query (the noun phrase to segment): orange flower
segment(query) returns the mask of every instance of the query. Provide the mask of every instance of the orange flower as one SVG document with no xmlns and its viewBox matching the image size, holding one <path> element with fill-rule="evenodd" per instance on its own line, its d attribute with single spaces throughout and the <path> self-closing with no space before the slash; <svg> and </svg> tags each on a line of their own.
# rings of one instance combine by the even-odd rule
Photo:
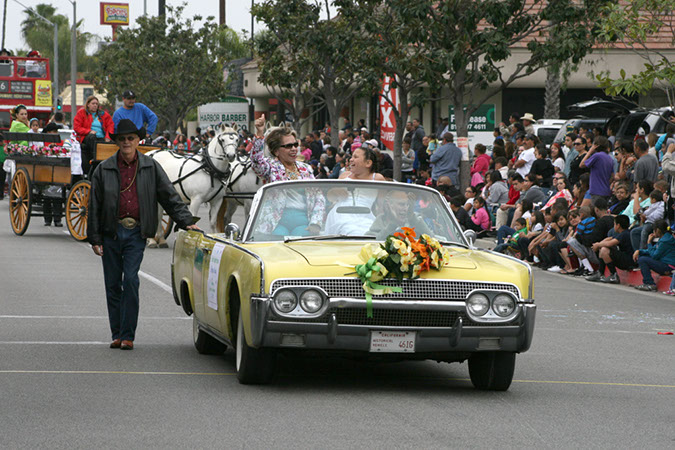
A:
<svg viewBox="0 0 675 450">
<path fill-rule="evenodd" d="M 414 240 L 412 241 L 411 242 L 411 247 L 414 252 L 419 254 L 421 257 L 426 258 L 428 255 L 426 245 L 425 245 L 418 240 Z"/>
<path fill-rule="evenodd" d="M 417 237 L 416 236 L 415 228 L 405 227 L 401 227 L 401 229 L 405 232 L 406 236 L 413 238 Z"/>
</svg>

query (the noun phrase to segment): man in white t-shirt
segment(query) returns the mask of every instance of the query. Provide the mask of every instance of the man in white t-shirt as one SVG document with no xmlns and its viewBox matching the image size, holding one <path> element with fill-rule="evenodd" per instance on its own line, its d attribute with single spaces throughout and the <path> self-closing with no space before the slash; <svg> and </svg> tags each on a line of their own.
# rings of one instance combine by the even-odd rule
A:
<svg viewBox="0 0 675 450">
<path fill-rule="evenodd" d="M 534 138 L 533 134 L 526 134 L 524 141 L 524 150 L 520 154 L 517 160 L 514 165 L 515 171 L 524 178 L 530 171 L 533 163 L 535 159 Z"/>
</svg>

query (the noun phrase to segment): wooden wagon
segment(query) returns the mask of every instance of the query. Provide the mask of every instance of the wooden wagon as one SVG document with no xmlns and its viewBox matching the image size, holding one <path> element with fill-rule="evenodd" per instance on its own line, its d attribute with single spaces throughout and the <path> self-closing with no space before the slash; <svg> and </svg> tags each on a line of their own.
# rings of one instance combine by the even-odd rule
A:
<svg viewBox="0 0 675 450">
<path fill-rule="evenodd" d="M 65 221 L 71 236 L 80 242 L 87 239 L 87 223 L 90 186 L 89 177 L 98 163 L 110 157 L 118 150 L 118 146 L 112 143 L 98 143 L 91 164 L 91 172 L 83 179 L 72 184 L 70 157 L 35 156 L 29 155 L 9 154 L 8 158 L 14 160 L 17 169 L 10 186 L 9 201 L 10 222 L 14 233 L 20 236 L 25 233 L 32 217 L 43 217 L 44 197 L 41 191 L 48 186 L 60 186 L 61 191 Z M 35 141 L 49 143 L 61 142 L 60 135 L 24 133 L 4 133 L 4 139 L 14 141 Z M 143 153 L 159 148 L 152 146 L 139 146 L 138 150 Z"/>
</svg>

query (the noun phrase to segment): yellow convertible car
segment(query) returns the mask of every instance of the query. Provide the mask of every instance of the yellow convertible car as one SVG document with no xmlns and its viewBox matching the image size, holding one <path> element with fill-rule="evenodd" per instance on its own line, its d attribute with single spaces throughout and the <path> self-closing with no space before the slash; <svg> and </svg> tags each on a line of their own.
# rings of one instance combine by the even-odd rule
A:
<svg viewBox="0 0 675 450">
<path fill-rule="evenodd" d="M 256 193 L 249 218 L 243 230 L 230 223 L 223 234 L 206 234 L 192 230 L 178 233 L 171 266 L 175 302 L 193 317 L 194 345 L 200 353 L 222 353 L 228 345 L 235 349 L 237 374 L 240 383 L 266 383 L 273 379 L 278 352 L 331 352 L 346 357 L 467 362 L 472 383 L 478 389 L 507 390 L 512 381 L 516 355 L 529 349 L 533 337 L 536 307 L 533 296 L 533 280 L 529 265 L 512 258 L 473 247 L 474 232 L 463 233 L 443 197 L 435 190 L 417 185 L 369 181 L 298 181 L 267 184 Z"/>
</svg>

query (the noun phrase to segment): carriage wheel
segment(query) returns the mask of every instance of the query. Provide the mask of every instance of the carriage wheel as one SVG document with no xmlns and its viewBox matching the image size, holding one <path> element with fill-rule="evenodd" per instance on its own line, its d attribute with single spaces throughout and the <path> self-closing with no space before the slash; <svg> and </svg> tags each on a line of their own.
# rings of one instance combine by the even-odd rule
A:
<svg viewBox="0 0 675 450">
<path fill-rule="evenodd" d="M 162 219 L 162 230 L 164 239 L 168 238 L 171 232 L 174 225 L 173 219 L 165 212 L 163 212 Z"/>
<path fill-rule="evenodd" d="M 72 187 L 68 195 L 66 203 L 66 222 L 70 233 L 73 238 L 79 241 L 84 241 L 87 237 L 87 227 L 88 207 L 90 191 L 90 182 L 85 180 L 81 180 Z"/>
<path fill-rule="evenodd" d="M 32 208 L 32 184 L 26 168 L 19 168 L 14 175 L 10 188 L 9 199 L 9 205 L 10 221 L 12 229 L 15 234 L 20 236 L 24 234 L 28 227 L 30 220 Z"/>
</svg>

